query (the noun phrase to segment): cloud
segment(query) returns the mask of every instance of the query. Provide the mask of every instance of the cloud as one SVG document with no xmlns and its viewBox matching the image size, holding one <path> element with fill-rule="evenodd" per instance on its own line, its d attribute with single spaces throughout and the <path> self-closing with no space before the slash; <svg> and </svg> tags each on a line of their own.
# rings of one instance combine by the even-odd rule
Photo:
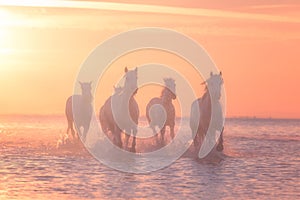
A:
<svg viewBox="0 0 300 200">
<path fill-rule="evenodd" d="M 272 9 L 285 8 L 289 8 L 287 9 L 294 8 L 292 9 L 296 8 L 299 8 L 300 6 L 300 5 L 283 4 L 282 4 L 270 4 L 266 5 L 255 5 L 249 6 L 246 8 L 255 9 Z"/>
<path fill-rule="evenodd" d="M 38 7 L 65 8 L 89 9 L 93 9 L 115 11 L 135 12 L 150 13 L 170 14 L 175 15 L 180 15 L 195 16 L 228 18 L 246 20 L 257 20 L 262 21 L 277 22 L 300 23 L 300 18 L 267 14 L 247 13 L 243 12 L 222 10 L 220 9 L 213 9 L 191 8 L 168 6 L 155 5 L 135 4 L 122 3 L 110 2 L 74 1 L 59 1 L 55 0 L 35 1 L 24 1 L 23 0 L 21 4 L 20 1 L 13 0 L 11 1 L 0 1 L 0 5 L 7 6 L 15 6 Z"/>
<path fill-rule="evenodd" d="M 77 30 L 97 32 L 100 31 L 104 32 L 114 33 L 143 26 L 151 26 L 171 28 L 186 34 L 194 34 L 208 36 L 235 36 L 247 38 L 255 38 L 271 40 L 278 40 L 299 39 L 299 31 L 297 18 L 283 18 L 279 16 L 240 12 L 208 9 L 188 8 L 165 6 L 134 4 L 99 2 L 67 1 L 34 1 L 26 2 L 21 4 L 15 1 L 5 2 L 5 5 L 16 6 L 21 6 L 25 9 L 18 9 L 15 13 L 13 7 L 9 7 L 11 12 L 2 12 L 5 19 L 11 19 L 0 22 L 0 26 L 26 28 L 41 28 L 50 31 L 53 35 L 53 31 L 60 33 L 67 31 Z M 60 8 L 58 9 L 47 9 L 49 8 Z M 287 21 L 291 23 L 280 23 Z M 71 8 L 69 9 L 59 9 L 61 8 Z M 126 15 L 123 15 L 126 10 Z"/>
</svg>

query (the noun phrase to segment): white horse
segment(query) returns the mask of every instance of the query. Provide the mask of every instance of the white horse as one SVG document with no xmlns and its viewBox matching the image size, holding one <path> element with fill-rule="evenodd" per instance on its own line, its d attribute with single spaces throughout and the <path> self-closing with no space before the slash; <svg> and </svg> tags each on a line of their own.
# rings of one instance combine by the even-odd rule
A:
<svg viewBox="0 0 300 200">
<path fill-rule="evenodd" d="M 214 74 L 211 71 L 210 77 L 207 81 L 201 84 L 206 84 L 206 90 L 203 96 L 192 103 L 190 115 L 190 127 L 192 131 L 192 135 L 194 136 L 194 146 L 196 150 L 199 150 L 208 130 L 211 119 L 214 119 L 214 124 L 210 124 L 214 129 L 220 131 L 221 133 L 217 146 L 217 151 L 223 151 L 223 115 L 220 102 L 221 94 L 221 86 L 223 83 L 222 73 Z M 211 112 L 213 107 L 215 108 L 215 112 Z"/>
<path fill-rule="evenodd" d="M 100 108 L 99 115 L 99 119 L 101 126 L 103 132 L 108 136 L 112 134 L 110 132 L 114 126 L 114 124 L 109 120 L 108 119 L 106 115 L 107 110 L 105 109 L 104 105 Z M 116 86 L 118 87 L 113 86 L 114 90 L 114 94 L 112 95 L 120 94 L 122 92 L 123 88 L 120 86 Z M 109 98 L 105 103 L 112 100 L 111 99 L 111 98 Z M 112 139 L 114 139 L 113 137 Z"/>
<path fill-rule="evenodd" d="M 124 149 L 128 149 L 128 143 L 130 135 L 133 135 L 132 145 L 130 149 L 132 152 L 136 152 L 136 141 L 137 127 L 139 115 L 139 110 L 138 105 L 134 97 L 137 92 L 137 67 L 133 70 L 128 70 L 126 66 L 125 71 L 125 82 L 124 87 L 120 88 L 121 87 L 115 88 L 115 93 L 110 97 L 109 97 L 101 108 L 99 114 L 99 118 L 102 129 L 104 133 L 108 133 L 109 131 L 113 134 L 114 138 L 114 143 L 121 148 L 123 147 L 121 136 L 122 131 L 126 131 L 125 138 L 125 142 Z"/>
<path fill-rule="evenodd" d="M 160 130 L 161 136 L 161 142 L 164 143 L 164 137 L 166 126 L 169 126 L 170 130 L 170 134 L 173 139 L 174 137 L 175 115 L 175 109 L 173 103 L 172 105 L 172 100 L 176 99 L 176 85 L 174 79 L 170 78 L 166 78 L 165 80 L 164 78 L 165 86 L 163 90 L 162 89 L 161 95 L 158 99 L 158 97 L 151 99 L 146 108 L 146 116 L 150 127 L 153 131 L 154 134 L 156 134 L 156 128 L 157 126 Z M 166 113 L 159 107 L 154 105 L 161 105 L 164 109 Z"/>
<path fill-rule="evenodd" d="M 67 100 L 65 109 L 65 113 L 67 118 L 68 124 L 67 133 L 68 135 L 70 130 L 71 132 L 74 140 L 75 138 L 75 131 L 73 127 L 73 122 L 75 121 L 77 132 L 80 133 L 80 128 L 83 127 L 82 138 L 83 142 L 85 142 L 88 129 L 89 130 L 92 113 L 92 107 L 91 103 L 93 98 L 91 92 L 91 82 L 84 82 L 86 83 L 79 82 L 81 86 L 82 94 L 80 95 L 76 95 L 70 96 Z"/>
</svg>

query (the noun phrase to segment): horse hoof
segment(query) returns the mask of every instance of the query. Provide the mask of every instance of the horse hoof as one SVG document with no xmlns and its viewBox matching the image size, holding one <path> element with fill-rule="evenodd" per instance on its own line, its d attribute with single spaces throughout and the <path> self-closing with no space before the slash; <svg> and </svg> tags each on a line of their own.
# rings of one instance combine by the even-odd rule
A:
<svg viewBox="0 0 300 200">
<path fill-rule="evenodd" d="M 129 150 L 133 153 L 136 153 L 136 151 L 135 147 L 133 147 Z"/>
<path fill-rule="evenodd" d="M 219 151 L 220 152 L 224 150 L 224 146 L 222 145 L 218 145 L 217 147 L 217 151 Z"/>
</svg>

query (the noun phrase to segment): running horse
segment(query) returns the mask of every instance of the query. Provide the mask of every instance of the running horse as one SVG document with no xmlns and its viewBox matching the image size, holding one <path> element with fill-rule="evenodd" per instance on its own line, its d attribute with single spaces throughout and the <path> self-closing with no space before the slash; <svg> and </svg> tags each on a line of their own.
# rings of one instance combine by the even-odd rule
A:
<svg viewBox="0 0 300 200">
<path fill-rule="evenodd" d="M 156 133 L 156 128 L 157 126 L 160 130 L 161 138 L 161 142 L 163 145 L 164 141 L 164 138 L 166 126 L 169 126 L 172 139 L 174 138 L 175 114 L 175 109 L 173 103 L 172 105 L 172 100 L 176 99 L 176 87 L 175 80 L 171 78 L 165 78 L 164 80 L 165 86 L 161 93 L 161 97 L 156 97 L 150 100 L 146 107 L 146 115 L 149 125 L 155 135 Z"/>
<path fill-rule="evenodd" d="M 115 88 L 115 93 L 107 99 L 103 106 L 100 108 L 99 115 L 99 119 L 103 132 L 107 134 L 109 131 L 113 136 L 113 142 L 120 148 L 127 149 L 130 136 L 133 136 L 131 148 L 128 149 L 133 152 L 136 152 L 136 139 L 137 129 L 139 114 L 139 110 L 138 105 L 134 97 L 137 92 L 137 67 L 133 70 L 128 70 L 126 66 L 125 71 L 124 79 L 125 77 L 125 83 L 123 87 Z M 121 137 L 121 133 L 125 131 L 125 143 L 124 147 Z"/>
<path fill-rule="evenodd" d="M 73 127 L 73 123 L 75 122 L 76 128 L 78 133 L 81 133 L 80 128 L 83 127 L 82 137 L 82 141 L 85 142 L 87 133 L 88 129 L 89 130 L 91 118 L 92 116 L 92 104 L 91 104 L 93 97 L 91 93 L 91 82 L 79 82 L 80 86 L 81 86 L 82 94 L 80 95 L 74 95 L 69 97 L 66 102 L 65 112 L 67 119 L 68 123 L 67 134 L 69 134 L 70 130 L 73 137 L 73 140 L 75 140 L 75 131 Z"/>
<path fill-rule="evenodd" d="M 214 74 L 211 71 L 210 78 L 201 84 L 206 84 L 205 92 L 203 96 L 192 103 L 190 115 L 190 127 L 192 131 L 192 134 L 194 138 L 194 146 L 196 150 L 200 150 L 201 145 L 203 142 L 207 132 L 212 119 L 213 124 L 212 122 L 211 126 L 215 132 L 217 130 L 221 132 L 217 145 L 217 150 L 222 152 L 223 148 L 223 115 L 220 102 L 221 94 L 221 87 L 223 83 L 222 73 Z M 213 107 L 215 109 L 213 114 L 212 110 Z"/>
</svg>

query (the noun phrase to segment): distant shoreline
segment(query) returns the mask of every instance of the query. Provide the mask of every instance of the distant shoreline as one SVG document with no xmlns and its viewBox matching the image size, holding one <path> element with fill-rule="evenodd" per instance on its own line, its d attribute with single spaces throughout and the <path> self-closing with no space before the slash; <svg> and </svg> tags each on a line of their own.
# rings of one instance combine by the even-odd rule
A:
<svg viewBox="0 0 300 200">
<path fill-rule="evenodd" d="M 10 118 L 65 118 L 65 115 L 63 114 L 0 114 L 0 119 L 3 118 L 9 119 Z M 300 118 L 288 118 L 270 117 L 264 117 L 246 116 L 229 116 L 231 117 L 226 117 L 225 121 L 226 120 L 276 120 L 296 120 L 296 121 L 300 120 Z M 146 116 L 141 116 L 140 118 L 146 120 Z M 188 119 L 189 117 L 184 116 L 183 119 Z M 181 118 L 177 117 L 177 121 L 178 120 Z"/>
</svg>

